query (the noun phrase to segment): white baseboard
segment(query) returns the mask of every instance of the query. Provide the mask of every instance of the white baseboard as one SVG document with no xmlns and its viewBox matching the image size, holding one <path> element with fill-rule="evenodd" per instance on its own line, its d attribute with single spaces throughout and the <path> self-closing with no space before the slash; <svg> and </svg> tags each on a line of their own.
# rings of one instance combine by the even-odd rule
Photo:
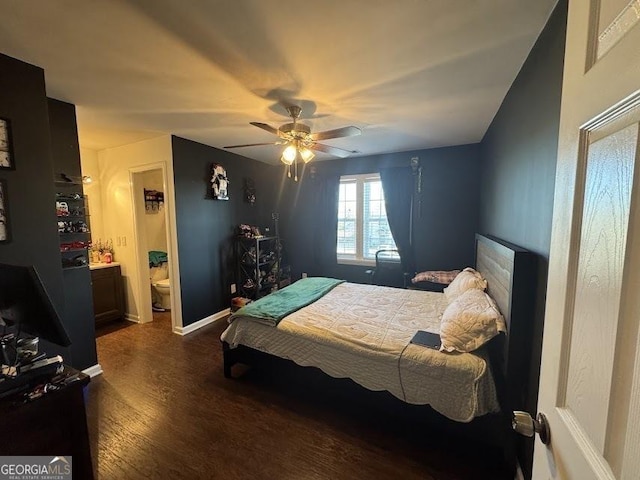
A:
<svg viewBox="0 0 640 480">
<path fill-rule="evenodd" d="M 100 364 L 96 364 L 82 371 L 82 372 L 88 375 L 92 378 L 103 373 L 103 372 L 102 368 Z"/>
<path fill-rule="evenodd" d="M 224 318 L 230 314 L 230 308 L 226 308 L 226 309 L 209 316 L 184 327 L 176 326 L 174 328 L 174 333 L 184 336 L 214 322 Z"/>
<path fill-rule="evenodd" d="M 520 465 L 519 462 L 516 462 L 516 470 L 514 478 L 514 480 L 524 480 L 524 475 L 523 473 Z"/>
<path fill-rule="evenodd" d="M 140 323 L 140 318 L 138 315 L 134 315 L 126 312 L 124 316 L 125 320 L 135 323 Z"/>
</svg>

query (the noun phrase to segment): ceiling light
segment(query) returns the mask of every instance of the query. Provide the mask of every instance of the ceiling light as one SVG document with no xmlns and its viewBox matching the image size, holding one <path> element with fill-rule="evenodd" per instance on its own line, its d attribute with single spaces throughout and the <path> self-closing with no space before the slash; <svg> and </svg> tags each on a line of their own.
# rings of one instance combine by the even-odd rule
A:
<svg viewBox="0 0 640 480">
<path fill-rule="evenodd" d="M 297 153 L 296 145 L 290 144 L 283 150 L 281 159 L 283 163 L 287 165 L 291 165 L 294 161 L 296 159 Z"/>
<path fill-rule="evenodd" d="M 299 151 L 301 157 L 305 164 L 306 163 L 307 163 L 313 159 L 315 155 L 311 150 L 305 147 L 302 147 Z"/>
</svg>

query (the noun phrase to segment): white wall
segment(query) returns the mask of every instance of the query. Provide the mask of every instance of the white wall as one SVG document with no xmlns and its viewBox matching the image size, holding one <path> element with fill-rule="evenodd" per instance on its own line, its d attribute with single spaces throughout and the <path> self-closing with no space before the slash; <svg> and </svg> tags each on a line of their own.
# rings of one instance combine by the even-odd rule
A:
<svg viewBox="0 0 640 480">
<path fill-rule="evenodd" d="M 136 321 L 140 319 L 139 313 L 141 309 L 138 287 L 141 272 L 136 262 L 135 233 L 130 177 L 130 169 L 158 162 L 164 163 L 167 176 L 167 190 L 165 194 L 166 204 L 174 204 L 172 152 L 171 136 L 167 135 L 124 146 L 98 151 L 98 160 L 102 193 L 102 214 L 104 226 L 104 238 L 113 238 L 116 261 L 120 262 L 125 286 L 127 318 Z M 174 270 L 174 279 L 179 277 L 176 264 Z M 181 325 L 181 318 L 174 318 L 174 323 Z M 148 270 L 141 273 L 147 280 Z M 173 261 L 178 262 L 176 257 Z M 174 316 L 179 312 L 174 312 Z"/>
<path fill-rule="evenodd" d="M 92 177 L 92 183 L 83 185 L 84 194 L 87 196 L 89 209 L 89 217 L 91 232 L 91 237 L 94 242 L 99 239 L 106 240 L 104 233 L 104 226 L 102 212 L 102 199 L 99 163 L 98 158 L 98 151 L 85 148 L 80 149 L 82 175 L 87 175 Z"/>
<path fill-rule="evenodd" d="M 146 211 L 143 218 L 143 222 L 145 227 L 147 248 L 149 251 L 154 250 L 167 252 L 165 211 L 164 208 L 154 211 Z M 152 170 L 140 173 L 143 188 L 147 190 L 154 190 L 162 192 L 164 190 L 162 170 Z M 144 195 L 141 191 L 140 195 Z"/>
</svg>

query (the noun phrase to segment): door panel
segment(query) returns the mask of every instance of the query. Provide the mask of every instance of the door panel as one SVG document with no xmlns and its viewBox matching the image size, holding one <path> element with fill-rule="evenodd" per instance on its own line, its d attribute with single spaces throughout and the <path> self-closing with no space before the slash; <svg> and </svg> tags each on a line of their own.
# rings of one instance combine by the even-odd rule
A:
<svg viewBox="0 0 640 480">
<path fill-rule="evenodd" d="M 587 157 L 582 226 L 578 256 L 577 274 L 571 338 L 568 347 L 570 351 L 568 368 L 562 370 L 567 372 L 567 384 L 564 408 L 571 410 L 598 452 L 604 452 L 617 330 L 631 196 L 635 155 L 638 136 L 638 125 L 633 125 L 591 144 Z"/>
<path fill-rule="evenodd" d="M 547 446 L 536 440 L 533 479 L 640 479 L 640 337 L 640 194 L 639 182 L 640 86 L 640 0 L 570 0 L 568 20 L 547 299 L 538 409 L 547 416 L 551 431 L 551 444 Z"/>
</svg>

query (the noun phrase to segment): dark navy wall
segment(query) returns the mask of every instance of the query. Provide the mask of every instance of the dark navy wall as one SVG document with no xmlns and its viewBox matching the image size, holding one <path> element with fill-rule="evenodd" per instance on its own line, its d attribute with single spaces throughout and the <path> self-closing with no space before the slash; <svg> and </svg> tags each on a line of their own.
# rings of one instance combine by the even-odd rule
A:
<svg viewBox="0 0 640 480">
<path fill-rule="evenodd" d="M 0 178 L 6 182 L 11 242 L 0 244 L 0 262 L 21 265 L 35 265 L 53 302 L 60 314 L 64 312 L 63 278 L 60 258 L 56 219 L 50 132 L 43 70 L 0 53 L 0 116 L 11 121 L 15 170 L 0 170 Z M 46 344 L 45 349 L 49 354 L 61 353 L 67 361 L 71 360 L 68 350 Z"/>
<path fill-rule="evenodd" d="M 547 280 L 553 206 L 566 26 L 567 0 L 561 0 L 549 20 L 503 102 L 481 144 L 482 170 L 482 186 L 480 208 L 480 232 L 493 235 L 528 249 L 538 255 L 537 297 L 535 311 L 535 324 L 531 326 L 531 368 L 526 410 L 536 412 L 537 396 Z M 526 476 L 530 477 L 533 443 L 527 442 L 520 445 L 520 460 Z"/>
<path fill-rule="evenodd" d="M 478 144 L 454 147 L 404 152 L 381 155 L 315 162 L 309 165 L 315 167 L 317 179 L 327 174 L 345 175 L 378 172 L 381 168 L 409 166 L 411 157 L 418 157 L 422 168 L 421 216 L 418 216 L 418 207 L 414 208 L 414 231 L 413 238 L 417 270 L 436 269 L 451 269 L 474 264 L 474 236 L 478 228 L 478 206 L 480 187 L 478 180 L 480 173 L 480 152 Z M 313 238 L 320 236 L 332 237 L 320 230 L 315 219 L 320 215 L 319 206 L 313 203 L 319 185 L 307 171 L 303 178 L 298 184 L 288 179 L 284 182 L 283 221 L 285 249 L 291 262 L 293 277 L 298 279 L 302 271 L 313 275 L 322 274 L 362 283 L 367 282 L 366 267 L 333 264 L 329 265 L 318 265 L 314 264 Z"/>
<path fill-rule="evenodd" d="M 72 366 L 80 369 L 85 369 L 98 363 L 95 339 L 95 323 L 93 309 L 93 297 L 90 272 L 88 266 L 63 270 L 64 302 L 63 320 L 73 343 L 70 348 Z M 63 173 L 79 182 L 81 175 L 81 170 L 75 105 L 54 99 L 48 99 L 48 110 L 51 139 L 52 160 L 55 178 L 60 179 L 59 174 Z M 58 183 L 55 188 L 61 193 L 82 193 L 82 184 L 72 185 L 66 185 Z"/>
<path fill-rule="evenodd" d="M 186 326 L 230 307 L 230 285 L 235 282 L 233 247 L 233 235 L 238 224 L 245 223 L 261 226 L 272 226 L 271 214 L 275 211 L 275 177 L 281 172 L 274 167 L 226 151 L 174 136 L 172 140 L 177 227 L 182 303 L 183 325 Z M 211 200 L 208 188 L 212 163 L 220 163 L 226 168 L 229 180 L 229 201 Z M 253 207 L 244 200 L 243 181 L 247 176 L 255 181 L 257 201 Z"/>
</svg>

